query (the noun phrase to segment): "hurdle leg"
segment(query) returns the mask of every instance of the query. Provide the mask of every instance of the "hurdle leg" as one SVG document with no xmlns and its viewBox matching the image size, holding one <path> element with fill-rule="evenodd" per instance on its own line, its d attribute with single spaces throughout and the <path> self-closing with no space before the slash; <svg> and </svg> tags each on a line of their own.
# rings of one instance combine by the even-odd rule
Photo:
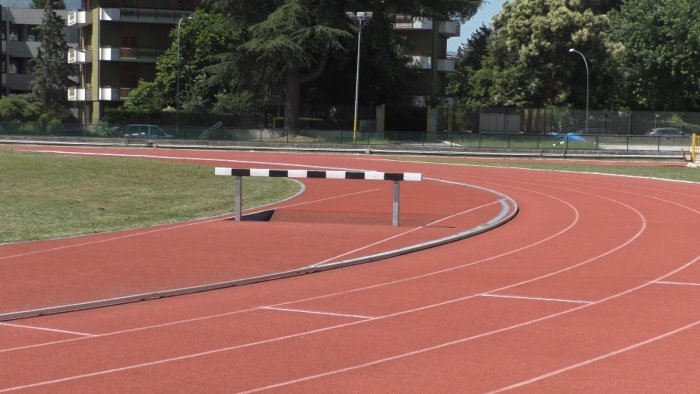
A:
<svg viewBox="0 0 700 394">
<path fill-rule="evenodd" d="M 400 189 L 399 182 L 394 180 L 393 193 L 393 208 L 392 225 L 398 228 L 399 224 L 399 213 L 400 209 L 399 205 Z"/>
<path fill-rule="evenodd" d="M 242 201 L 242 176 L 236 176 L 235 179 L 236 188 L 235 201 L 235 221 L 241 221 Z"/>
</svg>

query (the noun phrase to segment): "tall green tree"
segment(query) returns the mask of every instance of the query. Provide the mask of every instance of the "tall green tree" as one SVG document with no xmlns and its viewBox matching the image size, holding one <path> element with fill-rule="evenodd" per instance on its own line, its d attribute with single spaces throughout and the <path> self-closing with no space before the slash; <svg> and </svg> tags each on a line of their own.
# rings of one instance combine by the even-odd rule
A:
<svg viewBox="0 0 700 394">
<path fill-rule="evenodd" d="M 540 107 L 552 105 L 560 106 L 573 104 L 579 107 L 585 106 L 586 88 L 586 72 L 580 56 L 567 52 L 573 47 L 584 54 L 588 61 L 591 91 L 591 108 L 605 106 L 612 100 L 609 81 L 614 79 L 614 72 L 608 61 L 610 57 L 607 45 L 609 29 L 608 15 L 596 13 L 583 2 L 572 0 L 515 0 L 505 4 L 501 12 L 494 18 L 493 31 L 489 44 L 493 78 L 490 94 L 493 105 L 525 107 L 529 106 Z"/>
<path fill-rule="evenodd" d="M 248 1 L 233 2 L 213 1 L 206 2 L 213 10 L 227 13 L 229 20 L 221 25 L 234 31 L 235 45 L 229 53 L 222 58 L 223 63 L 229 66 L 224 72 L 237 74 L 236 83 L 242 84 L 264 96 L 273 97 L 281 92 L 285 103 L 285 127 L 292 130 L 299 129 L 300 99 L 301 86 L 319 77 L 324 70 L 331 55 L 344 49 L 344 41 L 352 35 L 341 27 L 342 14 L 330 11 L 327 4 L 310 1 L 292 0 L 283 2 L 269 1 L 254 2 Z"/>
<path fill-rule="evenodd" d="M 377 20 L 388 21 L 387 15 L 401 13 L 445 19 L 449 18 L 464 19 L 472 16 L 482 1 L 475 0 L 402 1 L 392 0 L 366 0 L 351 4 L 341 0 L 330 0 L 321 2 L 310 0 L 263 1 L 241 0 L 233 2 L 225 0 L 204 0 L 204 6 L 227 15 L 227 21 L 220 26 L 233 32 L 230 51 L 220 57 L 220 73 L 231 76 L 232 90 L 236 90 L 234 84 L 256 92 L 257 96 L 271 99 L 282 98 L 285 103 L 285 126 L 289 129 L 299 128 L 299 115 L 302 86 L 315 80 L 322 75 L 331 58 L 343 57 L 353 52 L 356 26 L 345 16 L 345 11 L 373 11 Z M 392 51 L 391 58 L 399 58 L 400 54 Z M 363 41 L 373 39 L 369 33 Z"/>
<path fill-rule="evenodd" d="M 45 5 L 42 23 L 36 28 L 41 42 L 37 56 L 31 61 L 34 71 L 34 79 L 31 84 L 33 97 L 40 103 L 45 113 L 60 114 L 67 108 L 67 90 L 73 83 L 69 77 L 76 74 L 74 68 L 67 63 L 66 56 L 68 49 L 63 31 L 65 24 L 65 19 L 56 13 L 53 2 L 47 1 Z"/>
<path fill-rule="evenodd" d="M 615 53 L 622 67 L 627 95 L 627 103 L 631 108 L 654 110 L 700 111 L 700 2 L 696 0 L 625 0 L 619 13 L 612 14 L 613 39 L 617 44 Z"/>
<path fill-rule="evenodd" d="M 213 30 L 215 26 L 223 21 L 223 15 L 198 11 L 180 23 L 179 32 L 177 25 L 170 33 L 172 44 L 156 61 L 156 77 L 152 82 L 140 81 L 137 87 L 130 92 L 124 107 L 150 111 L 159 111 L 169 107 L 176 108 L 179 93 L 179 107 L 185 111 L 207 111 L 216 101 L 216 97 L 224 91 L 223 79 L 215 78 L 208 68 L 217 63 L 217 55 L 227 50 L 228 41 L 233 38 L 224 31 Z"/>
<path fill-rule="evenodd" d="M 488 47 L 489 38 L 491 34 L 491 29 L 483 24 L 458 50 L 455 72 L 449 76 L 448 91 L 448 95 L 455 96 L 460 98 L 460 103 L 471 108 L 478 108 L 487 105 L 488 99 L 488 88 L 489 84 L 484 80 L 484 73 L 479 71 L 483 69 L 488 69 L 484 63 L 489 54 Z"/>
<path fill-rule="evenodd" d="M 552 105 L 560 106 L 572 103 L 581 108 L 585 105 L 586 70 L 581 58 L 575 54 L 569 53 L 569 48 L 575 48 L 587 58 L 591 89 L 595 89 L 596 94 L 591 94 L 591 107 L 597 107 L 606 101 L 605 91 L 599 89 L 601 76 L 606 74 L 605 61 L 609 56 L 605 45 L 609 22 L 606 14 L 597 14 L 577 1 L 563 0 L 516 0 L 511 4 L 507 3 L 494 20 L 494 31 L 490 45 L 495 67 L 493 86 L 491 92 L 494 104 L 510 106 L 529 106 L 542 107 Z"/>
</svg>

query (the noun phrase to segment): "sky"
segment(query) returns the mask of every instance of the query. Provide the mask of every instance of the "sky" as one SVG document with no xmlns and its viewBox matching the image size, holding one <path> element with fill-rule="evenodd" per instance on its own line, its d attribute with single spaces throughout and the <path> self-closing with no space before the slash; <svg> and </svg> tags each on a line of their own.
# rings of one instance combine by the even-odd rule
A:
<svg viewBox="0 0 700 394">
<path fill-rule="evenodd" d="M 452 52 L 456 52 L 458 48 L 470 38 L 473 32 L 479 29 L 484 24 L 489 26 L 491 22 L 491 18 L 501 10 L 502 6 L 507 0 L 484 0 L 484 1 L 481 7 L 474 17 L 461 26 L 461 36 L 448 39 L 448 51 Z"/>
</svg>

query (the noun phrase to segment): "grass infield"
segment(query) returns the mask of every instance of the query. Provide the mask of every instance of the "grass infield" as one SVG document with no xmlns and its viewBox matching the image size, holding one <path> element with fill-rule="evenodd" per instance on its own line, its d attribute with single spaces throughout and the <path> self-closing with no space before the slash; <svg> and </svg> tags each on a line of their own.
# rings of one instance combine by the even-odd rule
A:
<svg viewBox="0 0 700 394">
<path fill-rule="evenodd" d="M 231 178 L 215 176 L 212 167 L 172 162 L 120 158 L 73 157 L 0 150 L 0 243 L 54 238 L 148 226 L 230 213 L 234 211 L 235 184 Z M 253 208 L 287 198 L 299 192 L 300 184 L 284 178 L 244 178 L 244 208 Z"/>
</svg>

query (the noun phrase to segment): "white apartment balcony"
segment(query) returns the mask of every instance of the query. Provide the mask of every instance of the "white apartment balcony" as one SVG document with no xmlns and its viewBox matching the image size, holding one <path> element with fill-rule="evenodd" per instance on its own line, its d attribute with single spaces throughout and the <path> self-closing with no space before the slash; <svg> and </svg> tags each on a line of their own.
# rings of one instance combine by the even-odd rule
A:
<svg viewBox="0 0 700 394">
<path fill-rule="evenodd" d="M 99 101 L 125 101 L 129 94 L 132 89 L 130 88 L 122 88 L 104 87 L 100 87 L 99 92 Z"/>
<path fill-rule="evenodd" d="M 186 11 L 167 9 L 128 8 L 99 8 L 99 19 L 103 21 L 122 21 L 148 23 L 176 24 L 180 18 L 192 14 L 192 11 Z"/>
<path fill-rule="evenodd" d="M 439 34 L 449 37 L 456 37 L 460 36 L 461 30 L 461 26 L 458 22 L 448 21 L 443 21 L 445 22 L 440 22 L 439 27 Z"/>
<path fill-rule="evenodd" d="M 91 52 L 86 50 L 73 48 L 69 48 L 68 55 L 68 64 L 83 64 L 91 62 Z"/>
<path fill-rule="evenodd" d="M 11 40 L 9 41 L 3 41 L 3 52 L 7 54 L 12 57 L 21 58 L 34 58 L 38 55 L 38 51 L 40 46 L 40 42 L 34 41 L 21 41 Z"/>
<path fill-rule="evenodd" d="M 101 47 L 99 51 L 99 60 L 106 61 L 124 61 L 148 63 L 154 63 L 158 57 L 164 53 L 164 50 L 143 48 L 115 47 Z"/>
<path fill-rule="evenodd" d="M 68 101 L 74 102 L 79 101 L 91 101 L 91 92 L 90 88 L 84 88 L 70 87 L 68 90 Z"/>
<path fill-rule="evenodd" d="M 411 65 L 420 69 L 427 70 L 433 70 L 432 58 L 427 56 L 412 56 L 412 60 Z M 441 72 L 455 72 L 456 59 L 438 59 L 437 70 Z"/>
<path fill-rule="evenodd" d="M 92 15 L 90 11 L 69 11 L 66 22 L 67 26 L 73 26 L 77 25 L 82 26 L 86 25 L 91 24 Z"/>
<path fill-rule="evenodd" d="M 429 70 L 432 69 L 432 64 L 431 57 L 425 56 L 417 56 L 415 55 L 410 58 L 412 58 L 411 65 L 414 67 L 425 70 Z"/>
<path fill-rule="evenodd" d="M 438 71 L 450 73 L 455 71 L 456 63 L 456 59 L 438 59 Z"/>
<path fill-rule="evenodd" d="M 394 29 L 399 30 L 432 30 L 433 26 L 433 23 L 431 19 L 427 18 L 414 17 L 410 15 L 394 15 Z"/>
<path fill-rule="evenodd" d="M 29 74 L 19 74 L 16 69 L 11 66 L 8 73 L 3 73 L 2 75 L 3 79 L 2 83 L 4 87 L 17 91 L 31 91 L 31 82 L 33 79 L 33 75 Z"/>
<path fill-rule="evenodd" d="M 433 20 L 429 18 L 415 17 L 408 15 L 394 15 L 394 30 L 432 30 L 434 25 Z M 458 22 L 450 21 L 443 21 L 438 23 L 438 32 L 442 35 L 448 37 L 456 37 L 460 35 L 461 26 Z"/>
</svg>

